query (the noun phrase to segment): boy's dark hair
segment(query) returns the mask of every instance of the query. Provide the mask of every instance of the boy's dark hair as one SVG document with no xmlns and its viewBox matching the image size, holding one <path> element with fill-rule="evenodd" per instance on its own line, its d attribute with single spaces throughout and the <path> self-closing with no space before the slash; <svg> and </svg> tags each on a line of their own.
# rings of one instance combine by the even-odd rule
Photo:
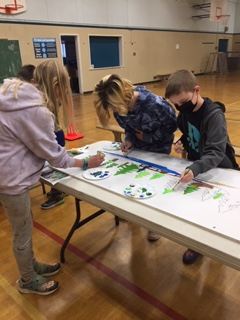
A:
<svg viewBox="0 0 240 320">
<path fill-rule="evenodd" d="M 33 74 L 36 67 L 33 65 L 31 64 L 26 65 L 22 66 L 22 67 L 18 72 L 17 77 L 22 80 L 29 82 L 31 82 L 33 78 Z"/>
<path fill-rule="evenodd" d="M 184 70 L 179 70 L 172 74 L 171 75 L 168 79 L 165 91 L 165 98 L 169 99 L 172 95 L 177 95 L 183 92 L 192 92 L 194 91 L 194 87 L 197 85 L 197 81 L 195 75 L 190 71 L 183 69 Z"/>
</svg>

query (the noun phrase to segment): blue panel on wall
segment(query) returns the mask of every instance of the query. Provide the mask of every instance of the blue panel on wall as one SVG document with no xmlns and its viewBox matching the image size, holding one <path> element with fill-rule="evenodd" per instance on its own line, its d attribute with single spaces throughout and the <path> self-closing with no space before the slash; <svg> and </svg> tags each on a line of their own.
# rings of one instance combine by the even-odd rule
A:
<svg viewBox="0 0 240 320">
<path fill-rule="evenodd" d="M 90 44 L 91 64 L 96 68 L 113 67 L 120 66 L 119 55 L 119 37 L 115 37 L 95 36 L 90 36 Z"/>
</svg>

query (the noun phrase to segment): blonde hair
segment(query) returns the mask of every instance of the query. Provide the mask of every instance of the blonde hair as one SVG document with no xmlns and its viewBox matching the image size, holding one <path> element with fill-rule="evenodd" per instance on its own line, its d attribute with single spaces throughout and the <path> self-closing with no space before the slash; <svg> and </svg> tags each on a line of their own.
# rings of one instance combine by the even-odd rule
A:
<svg viewBox="0 0 240 320">
<path fill-rule="evenodd" d="M 104 126 L 108 126 L 110 117 L 109 106 L 113 106 L 116 110 L 118 114 L 122 116 L 126 116 L 128 112 L 128 106 L 132 98 L 134 89 L 133 85 L 129 80 L 125 79 L 118 75 L 114 74 L 105 76 L 96 86 L 93 93 L 95 97 L 94 100 L 94 104 L 96 111 L 98 117 L 100 122 Z"/>
<path fill-rule="evenodd" d="M 19 79 L 12 79 L 12 81 L 5 82 L 1 87 L 1 91 L 4 95 L 7 92 L 10 87 L 10 86 L 14 85 L 13 94 L 14 99 L 18 100 L 18 90 L 20 86 L 24 83 L 26 82 Z"/>
<path fill-rule="evenodd" d="M 63 119 L 65 127 L 68 129 L 72 126 L 75 126 L 74 118 L 73 113 L 73 109 L 72 92 L 70 86 L 69 75 L 65 67 L 56 61 L 52 60 L 47 60 L 38 65 L 34 71 L 33 77 L 36 88 L 44 94 L 46 106 L 55 116 L 55 131 L 57 131 L 62 127 L 60 126 L 59 107 L 61 106 L 63 110 Z"/>
<path fill-rule="evenodd" d="M 18 94 L 20 86 L 24 85 L 27 86 L 34 86 L 30 83 L 25 81 L 18 78 L 14 78 L 10 80 L 12 81 L 4 81 L 3 85 L 0 87 L 0 91 L 2 94 L 6 94 L 9 89 L 11 93 L 12 91 L 12 95 L 15 100 L 18 100 Z M 39 99 L 39 100 L 34 101 L 40 105 L 44 105 L 44 103 L 43 99 L 40 94 Z M 49 121 L 51 118 L 51 114 L 47 107 L 46 106 L 44 107 L 49 117 Z"/>
<path fill-rule="evenodd" d="M 33 86 L 30 83 L 24 80 L 17 78 L 13 78 L 10 80 L 11 79 L 7 79 L 7 81 L 4 81 L 4 82 L 0 88 L 0 90 L 2 94 L 6 94 L 9 89 L 12 91 L 13 98 L 16 100 L 18 100 L 18 95 L 19 87 L 24 84 L 25 85 L 29 85 Z M 40 104 L 38 105 L 42 105 L 43 104 L 43 100 L 42 98 L 38 100 L 40 101 L 35 101 L 35 102 Z"/>
</svg>

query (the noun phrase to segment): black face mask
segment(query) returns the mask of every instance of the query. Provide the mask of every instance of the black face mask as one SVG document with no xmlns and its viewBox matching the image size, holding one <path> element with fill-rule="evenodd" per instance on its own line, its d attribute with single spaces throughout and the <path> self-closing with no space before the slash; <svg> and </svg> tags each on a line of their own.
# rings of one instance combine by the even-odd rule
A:
<svg viewBox="0 0 240 320">
<path fill-rule="evenodd" d="M 180 106 L 176 104 L 175 105 L 176 109 L 182 113 L 183 114 L 191 114 L 197 105 L 197 101 L 194 105 L 191 100 L 190 100 L 186 102 Z"/>
</svg>

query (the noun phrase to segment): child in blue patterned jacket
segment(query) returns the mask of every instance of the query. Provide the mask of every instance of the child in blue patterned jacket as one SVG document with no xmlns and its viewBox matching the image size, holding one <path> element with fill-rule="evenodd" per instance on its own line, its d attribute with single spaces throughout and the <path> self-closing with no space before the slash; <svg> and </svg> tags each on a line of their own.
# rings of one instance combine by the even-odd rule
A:
<svg viewBox="0 0 240 320">
<path fill-rule="evenodd" d="M 110 111 L 113 111 L 113 115 L 120 126 L 125 129 L 125 142 L 121 145 L 121 149 L 125 154 L 133 147 L 152 152 L 170 154 L 174 136 L 177 127 L 176 114 L 173 108 L 163 97 L 155 95 L 143 86 L 134 86 L 132 82 L 116 74 L 112 74 L 104 77 L 95 87 L 94 93 L 95 97 L 94 103 L 100 123 L 104 126 L 109 125 L 110 115 Z M 158 234 L 148 231 L 148 240 L 157 240 L 160 236 Z"/>
</svg>

